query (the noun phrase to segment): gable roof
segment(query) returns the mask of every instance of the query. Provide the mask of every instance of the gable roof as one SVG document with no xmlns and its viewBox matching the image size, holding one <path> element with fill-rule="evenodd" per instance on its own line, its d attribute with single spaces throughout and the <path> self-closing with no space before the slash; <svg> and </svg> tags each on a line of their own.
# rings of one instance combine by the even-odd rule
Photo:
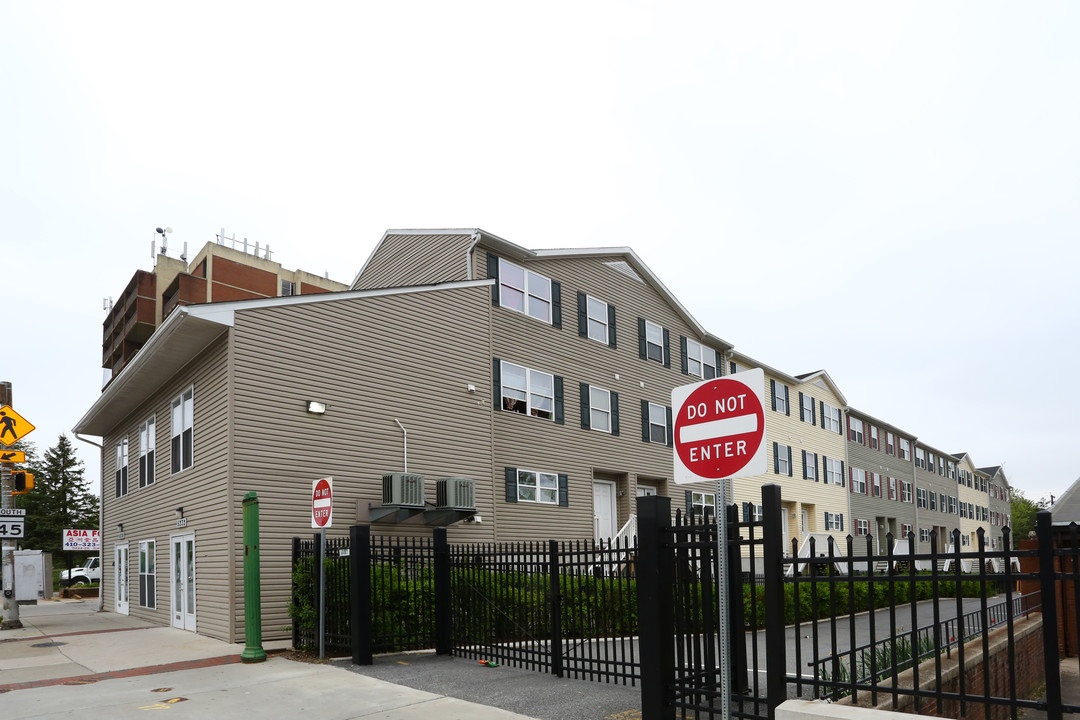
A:
<svg viewBox="0 0 1080 720">
<path fill-rule="evenodd" d="M 1056 500 L 1051 508 L 1053 525 L 1067 525 L 1073 522 L 1080 522 L 1080 477 Z"/>
<path fill-rule="evenodd" d="M 440 229 L 389 229 L 384 234 L 350 286 L 354 286 L 388 237 L 404 235 L 442 235 L 471 236 L 474 242 L 467 253 L 472 253 L 476 246 L 480 245 L 507 259 L 520 261 L 588 257 L 617 257 L 633 270 L 641 280 L 654 289 L 701 338 L 725 351 L 734 347 L 731 343 L 707 331 L 690 313 L 631 248 L 625 246 L 551 249 L 528 249 L 479 228 L 444 228 Z M 466 262 L 471 272 L 472 262 Z"/>
</svg>

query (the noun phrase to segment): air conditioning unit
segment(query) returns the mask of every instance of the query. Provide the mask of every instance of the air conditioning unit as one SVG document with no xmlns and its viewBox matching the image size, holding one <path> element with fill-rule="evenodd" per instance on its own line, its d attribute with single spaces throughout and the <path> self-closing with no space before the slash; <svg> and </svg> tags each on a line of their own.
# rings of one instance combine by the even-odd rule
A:
<svg viewBox="0 0 1080 720">
<path fill-rule="evenodd" d="M 450 477 L 436 480 L 436 506 L 440 509 L 476 510 L 475 493 L 475 480 L 471 479 Z"/>
<path fill-rule="evenodd" d="M 397 472 L 383 475 L 383 506 L 419 507 L 424 508 L 426 501 L 424 486 L 424 476 L 417 474 Z"/>
</svg>

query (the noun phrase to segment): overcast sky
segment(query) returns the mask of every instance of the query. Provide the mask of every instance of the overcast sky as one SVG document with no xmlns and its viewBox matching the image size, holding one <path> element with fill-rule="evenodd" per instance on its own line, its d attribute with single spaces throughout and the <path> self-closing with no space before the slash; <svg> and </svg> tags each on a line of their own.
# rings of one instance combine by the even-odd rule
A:
<svg viewBox="0 0 1080 720">
<path fill-rule="evenodd" d="M 171 245 L 196 252 L 220 230 L 269 245 L 282 264 L 350 282 L 386 228 L 479 227 L 527 248 L 630 245 L 705 327 L 755 358 L 792 375 L 826 368 L 851 404 L 948 452 L 968 452 L 979 466 L 1004 464 L 1009 480 L 1031 498 L 1061 494 L 1080 474 L 1075 379 L 1080 330 L 1077 273 L 1080 262 L 1080 5 L 1073 3 L 647 3 L 643 2 L 451 3 L 10 2 L 0 3 L 0 288 L 5 346 L 0 378 L 14 383 L 15 408 L 39 428 L 27 438 L 44 450 L 75 425 L 101 390 L 102 298 L 119 295 L 136 269 L 150 269 L 155 226 L 172 226 Z M 96 487 L 101 469 L 97 448 L 76 442 Z"/>
</svg>

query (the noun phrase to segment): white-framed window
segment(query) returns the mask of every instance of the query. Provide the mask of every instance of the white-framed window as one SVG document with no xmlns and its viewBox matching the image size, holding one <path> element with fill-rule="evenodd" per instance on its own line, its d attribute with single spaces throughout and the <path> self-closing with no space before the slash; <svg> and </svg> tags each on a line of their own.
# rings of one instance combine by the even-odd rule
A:
<svg viewBox="0 0 1080 720">
<path fill-rule="evenodd" d="M 920 528 L 920 542 L 927 543 L 930 541 L 930 528 Z"/>
<path fill-rule="evenodd" d="M 586 296 L 587 335 L 589 338 L 606 344 L 610 343 L 609 310 L 609 305 L 591 296 Z"/>
<path fill-rule="evenodd" d="M 950 460 L 947 464 L 947 468 L 948 472 L 947 474 L 950 479 L 956 479 L 956 471 L 957 469 L 955 464 Z"/>
<path fill-rule="evenodd" d="M 896 443 L 895 442 L 895 435 L 891 432 L 886 432 L 886 453 L 890 455 L 894 455 Z"/>
<path fill-rule="evenodd" d="M 905 481 L 901 481 L 901 502 L 910 503 L 913 501 L 912 494 L 912 483 Z"/>
<path fill-rule="evenodd" d="M 928 491 L 928 508 L 933 511 L 936 511 L 937 507 L 936 499 L 937 495 L 934 491 Z"/>
<path fill-rule="evenodd" d="M 935 472 L 935 455 L 931 452 L 927 452 L 927 460 L 926 469 L 930 472 Z"/>
<path fill-rule="evenodd" d="M 115 497 L 121 497 L 127 494 L 128 490 L 128 439 L 125 437 L 117 443 L 115 450 Z"/>
<path fill-rule="evenodd" d="M 501 368 L 500 372 L 501 384 L 502 409 L 508 411 L 554 421 L 555 388 L 554 375 L 534 370 L 501 360 Z"/>
<path fill-rule="evenodd" d="M 775 462 L 774 469 L 776 474 L 792 476 L 791 447 L 787 445 L 781 445 L 774 442 Z"/>
<path fill-rule="evenodd" d="M 610 433 L 612 428 L 611 422 L 612 414 L 611 392 L 605 389 L 589 386 L 589 416 L 591 429 Z"/>
<path fill-rule="evenodd" d="M 825 483 L 842 486 L 844 484 L 843 473 L 843 466 L 842 461 L 830 458 L 826 458 L 825 467 Z"/>
<path fill-rule="evenodd" d="M 876 450 L 879 449 L 879 431 L 877 427 L 869 424 L 869 447 Z"/>
<path fill-rule="evenodd" d="M 149 419 L 140 425 L 139 430 L 139 488 L 146 487 L 155 483 L 155 455 L 156 433 L 156 417 L 152 415 Z"/>
<path fill-rule="evenodd" d="M 855 536 L 865 536 L 869 535 L 869 524 L 868 520 L 862 519 L 856 519 Z"/>
<path fill-rule="evenodd" d="M 899 458 L 906 460 L 911 460 L 911 445 L 909 440 L 900 437 L 899 442 Z"/>
<path fill-rule="evenodd" d="M 789 412 L 788 408 L 789 390 L 787 386 L 783 383 L 770 379 L 772 394 L 772 409 L 777 412 L 787 414 Z"/>
<path fill-rule="evenodd" d="M 156 541 L 152 540 L 139 541 L 139 607 L 151 609 L 156 609 Z"/>
<path fill-rule="evenodd" d="M 743 520 L 746 521 L 761 522 L 763 518 L 763 505 L 745 502 L 742 505 Z"/>
<path fill-rule="evenodd" d="M 916 504 L 918 508 L 928 508 L 928 491 L 923 488 L 916 488 Z"/>
<path fill-rule="evenodd" d="M 717 362 L 715 350 L 707 347 L 687 337 L 686 343 L 687 367 L 687 373 L 704 379 L 717 377 Z"/>
<path fill-rule="evenodd" d="M 171 402 L 171 473 L 176 474 L 193 466 L 193 386 L 190 386 Z"/>
<path fill-rule="evenodd" d="M 913 528 L 911 524 L 903 523 L 901 527 L 902 537 L 906 540 L 912 532 Z"/>
<path fill-rule="evenodd" d="M 811 480 L 818 481 L 818 469 L 817 454 L 802 450 L 803 474 L 803 478 Z"/>
<path fill-rule="evenodd" d="M 533 502 L 545 504 L 558 504 L 558 477 L 557 473 L 541 472 L 531 470 L 517 469 L 517 501 L 522 502 Z"/>
<path fill-rule="evenodd" d="M 649 402 L 648 405 L 648 424 L 649 442 L 666 445 L 668 443 L 667 410 L 666 406 L 661 405 Z"/>
<path fill-rule="evenodd" d="M 864 494 L 866 493 L 866 475 L 864 470 L 857 468 L 851 468 L 851 488 L 852 492 Z"/>
<path fill-rule="evenodd" d="M 690 510 L 692 513 L 703 514 L 707 510 L 711 513 L 715 513 L 715 493 L 691 492 L 691 505 Z"/>
<path fill-rule="evenodd" d="M 826 403 L 822 402 L 822 427 L 842 435 L 842 425 L 841 410 Z"/>
<path fill-rule="evenodd" d="M 959 506 L 959 516 L 962 518 L 968 518 L 967 507 L 967 502 L 961 502 Z"/>
<path fill-rule="evenodd" d="M 939 512 L 947 512 L 947 496 L 943 493 L 938 493 L 939 503 Z"/>
<path fill-rule="evenodd" d="M 500 305 L 523 313 L 549 324 L 552 322 L 552 281 L 544 276 L 521 267 L 502 258 L 499 258 Z"/>
<path fill-rule="evenodd" d="M 927 466 L 926 456 L 925 451 L 921 448 L 916 448 L 915 453 L 915 463 L 916 467 L 925 469 Z"/>
<path fill-rule="evenodd" d="M 966 534 L 961 534 L 961 545 L 965 547 L 970 546 L 970 537 Z"/>
<path fill-rule="evenodd" d="M 664 331 L 663 327 L 647 320 L 644 321 L 645 337 L 645 352 L 646 358 L 663 364 L 665 363 L 665 352 Z"/>
<path fill-rule="evenodd" d="M 899 495 L 897 485 L 897 479 L 890 476 L 888 479 L 888 495 L 890 500 L 899 500 Z"/>
<path fill-rule="evenodd" d="M 849 424 L 850 426 L 849 439 L 860 444 L 864 444 L 864 428 L 863 423 L 860 419 L 854 418 L 849 416 Z"/>
<path fill-rule="evenodd" d="M 815 401 L 813 397 L 805 394 L 801 394 L 801 421 L 816 425 L 816 412 Z"/>
<path fill-rule="evenodd" d="M 843 513 L 831 513 L 826 511 L 824 514 L 825 526 L 825 530 L 832 530 L 843 531 Z"/>
<path fill-rule="evenodd" d="M 881 473 L 869 472 L 870 486 L 871 495 L 874 497 L 882 497 L 882 478 Z"/>
<path fill-rule="evenodd" d="M 948 496 L 948 514 L 958 514 L 957 498 L 953 496 Z"/>
</svg>

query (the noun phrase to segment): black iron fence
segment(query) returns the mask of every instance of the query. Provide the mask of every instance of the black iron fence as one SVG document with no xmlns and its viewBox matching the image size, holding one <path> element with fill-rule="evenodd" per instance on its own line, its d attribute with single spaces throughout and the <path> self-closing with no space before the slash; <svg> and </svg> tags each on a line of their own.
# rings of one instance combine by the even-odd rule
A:
<svg viewBox="0 0 1080 720">
<path fill-rule="evenodd" d="M 639 502 L 639 588 L 658 588 L 641 594 L 641 613 L 656 619 L 641 628 L 643 717 L 648 720 L 721 717 L 726 703 L 732 717 L 772 718 L 776 707 L 790 697 L 814 698 L 954 717 L 1016 718 L 1020 709 L 1039 708 L 1055 719 L 1080 708 L 1061 704 L 1056 603 L 1042 604 L 1040 598 L 1069 596 L 1070 616 L 1062 625 L 1075 633 L 1080 603 L 1080 543 L 1075 525 L 1066 547 L 1054 548 L 1049 513 L 1039 515 L 1039 550 L 1012 550 L 1008 529 L 1003 528 L 1001 550 L 987 550 L 988 540 L 981 531 L 974 551 L 941 553 L 933 534 L 930 553 L 898 555 L 889 537 L 885 554 L 874 554 L 872 539 L 867 537 L 865 554 L 850 536 L 842 547 L 831 540 L 802 557 L 783 555 L 779 486 L 766 486 L 762 493 L 762 520 L 739 522 L 735 507 L 729 508 L 729 612 L 731 619 L 730 697 L 723 698 L 719 662 L 719 631 L 705 616 L 715 611 L 716 525 L 711 519 L 670 515 L 670 500 L 652 497 Z M 1045 661 L 1045 696 L 1030 700 L 1021 682 Z M 876 567 L 889 568 L 883 575 L 867 571 Z M 1019 562 L 1037 567 L 1020 572 Z M 961 548 L 958 535 L 953 535 L 953 548 Z M 940 570 L 948 557 L 950 572 Z"/>
</svg>

